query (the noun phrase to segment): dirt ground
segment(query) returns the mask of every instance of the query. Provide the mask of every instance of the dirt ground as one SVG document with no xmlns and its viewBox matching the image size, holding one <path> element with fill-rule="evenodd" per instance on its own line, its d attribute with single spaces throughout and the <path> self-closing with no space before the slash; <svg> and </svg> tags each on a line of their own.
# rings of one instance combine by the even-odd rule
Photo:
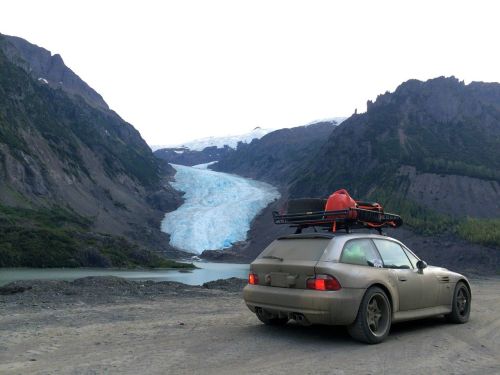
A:
<svg viewBox="0 0 500 375">
<path fill-rule="evenodd" d="M 284 327 L 269 327 L 262 325 L 246 307 L 241 298 L 241 281 L 211 286 L 226 290 L 191 287 L 175 283 L 143 283 L 94 279 L 72 283 L 48 282 L 30 287 L 29 282 L 15 288 L 29 288 L 24 292 L 0 296 L 0 374 L 298 374 L 500 374 L 500 278 L 472 280 L 473 306 L 470 323 L 463 325 L 451 325 L 438 318 L 395 325 L 385 343 L 373 346 L 358 343 L 350 339 L 344 327 L 304 327 L 291 323 Z"/>
</svg>

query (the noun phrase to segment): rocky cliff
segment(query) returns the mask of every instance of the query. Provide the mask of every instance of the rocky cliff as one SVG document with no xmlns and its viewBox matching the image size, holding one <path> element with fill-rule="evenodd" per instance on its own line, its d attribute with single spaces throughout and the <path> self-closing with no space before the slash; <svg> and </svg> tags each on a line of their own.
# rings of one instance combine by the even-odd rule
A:
<svg viewBox="0 0 500 375">
<path fill-rule="evenodd" d="M 167 183 L 170 167 L 156 159 L 135 129 L 107 107 L 103 99 L 65 65 L 60 57 L 18 38 L 0 35 L 0 226 L 2 233 L 0 243 L 1 265 L 37 265 L 33 254 L 40 261 L 54 257 L 44 265 L 113 265 L 146 264 L 151 255 L 141 251 L 145 248 L 173 254 L 173 250 L 168 247 L 168 238 L 159 231 L 159 223 L 165 210 L 176 208 L 181 198 Z M 122 252 L 127 248 L 128 255 Z"/>
<path fill-rule="evenodd" d="M 211 168 L 219 171 L 238 174 L 243 176 L 265 181 L 284 188 L 291 178 L 305 161 L 310 159 L 323 144 L 338 124 L 334 121 L 316 123 L 312 125 L 281 129 L 268 134 L 247 144 L 243 143 L 239 144 L 236 151 L 225 155 Z"/>
<path fill-rule="evenodd" d="M 107 110 L 109 108 L 102 97 L 69 68 L 63 62 L 62 57 L 58 54 L 51 55 L 51 52 L 43 48 L 32 44 L 21 38 L 13 36 L 9 36 L 0 34 L 0 48 L 8 59 L 31 75 L 35 80 L 48 85 L 53 88 L 62 90 L 72 96 L 78 96 L 82 98 L 89 104 L 95 107 Z"/>
<path fill-rule="evenodd" d="M 369 102 L 367 113 L 352 116 L 337 128 L 321 148 L 291 179 L 290 193 L 294 196 L 325 196 L 338 187 L 345 187 L 356 196 L 367 198 L 382 198 L 388 200 L 403 199 L 441 213 L 457 217 L 471 216 L 489 218 L 500 218 L 500 84 L 475 82 L 467 85 L 454 78 L 441 77 L 424 82 L 411 80 L 400 85 L 394 93 L 387 93 L 378 97 L 374 103 Z"/>
<path fill-rule="evenodd" d="M 280 186 L 283 197 L 326 197 L 337 189 L 346 188 L 355 198 L 380 201 L 387 210 L 401 214 L 405 222 L 405 229 L 389 232 L 395 237 L 406 241 L 428 260 L 436 264 L 463 270 L 467 269 L 492 273 L 499 272 L 498 264 L 500 239 L 500 84 L 476 82 L 467 85 L 454 78 L 439 77 L 425 82 L 410 80 L 400 85 L 394 92 L 380 95 L 375 102 L 368 102 L 367 113 L 353 115 L 338 126 L 314 128 L 316 135 L 308 133 L 308 129 L 296 135 L 282 131 L 272 133 L 243 147 L 220 161 L 214 168 L 264 180 Z M 271 210 L 281 210 L 285 204 L 284 199 L 270 207 L 254 221 L 248 240 L 233 249 L 242 256 L 255 257 L 275 237 L 290 229 L 272 225 Z"/>
</svg>

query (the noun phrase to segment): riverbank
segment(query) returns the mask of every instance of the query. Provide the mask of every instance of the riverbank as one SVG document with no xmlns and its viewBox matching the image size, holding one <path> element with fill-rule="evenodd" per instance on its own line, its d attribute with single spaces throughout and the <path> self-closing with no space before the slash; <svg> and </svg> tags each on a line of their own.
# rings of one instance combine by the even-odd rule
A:
<svg viewBox="0 0 500 375">
<path fill-rule="evenodd" d="M 3 287 L 0 297 L 0 374 L 90 373 L 157 374 L 295 374 L 366 374 L 370 373 L 403 374 L 425 373 L 456 374 L 496 374 L 500 368 L 500 301 L 498 294 L 500 279 L 472 279 L 473 303 L 470 323 L 454 326 L 439 318 L 395 325 L 386 341 L 374 347 L 352 341 L 343 327 L 304 327 L 291 323 L 284 327 L 269 327 L 262 325 L 246 307 L 241 297 L 241 290 L 246 281 L 236 279 L 217 281 L 200 287 L 171 282 L 136 282 L 113 278 L 86 278 L 73 281 L 21 282 L 10 284 L 9 288 L 22 287 L 28 289 L 9 295 Z"/>
<path fill-rule="evenodd" d="M 249 269 L 249 264 L 216 263 L 195 261 L 191 263 L 192 269 L 139 269 L 85 268 L 4 268 L 0 269 L 0 287 L 14 281 L 42 280 L 63 281 L 71 281 L 87 277 L 100 277 L 113 276 L 133 281 L 145 281 L 149 280 L 157 282 L 164 281 L 174 281 L 192 285 L 201 285 L 207 282 L 219 279 L 225 279 L 233 277 L 247 278 Z"/>
<path fill-rule="evenodd" d="M 151 280 L 141 281 L 133 281 L 118 277 L 106 276 L 108 277 L 88 277 L 77 279 L 73 281 L 53 280 L 16 281 L 0 287 L 0 303 L 12 308 L 39 307 L 55 307 L 60 305 L 77 304 L 95 305 L 119 302 L 121 301 L 142 299 L 147 300 L 157 297 L 201 297 L 210 296 L 214 290 L 221 290 L 239 292 L 246 284 L 246 280 L 237 278 L 224 279 L 212 281 L 199 286 L 195 286 L 173 281 L 162 281 L 156 282 Z"/>
</svg>

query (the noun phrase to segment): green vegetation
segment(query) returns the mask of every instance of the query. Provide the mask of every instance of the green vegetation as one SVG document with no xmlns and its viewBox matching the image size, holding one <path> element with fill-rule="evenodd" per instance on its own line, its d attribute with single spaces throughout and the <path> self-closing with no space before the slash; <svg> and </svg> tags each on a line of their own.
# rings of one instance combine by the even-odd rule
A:
<svg viewBox="0 0 500 375">
<path fill-rule="evenodd" d="M 454 161 L 436 158 L 437 159 L 429 158 L 422 159 L 420 170 L 438 174 L 452 174 L 473 177 L 481 179 L 500 181 L 500 171 L 480 165 L 474 165 L 460 161 Z"/>
<path fill-rule="evenodd" d="M 434 211 L 405 198 L 396 192 L 389 190 L 377 189 L 369 198 L 383 203 L 384 211 L 396 213 L 402 217 L 405 225 L 410 227 L 417 233 L 425 235 L 432 235 L 449 232 L 454 232 L 459 222 L 447 215 L 441 214 Z"/>
<path fill-rule="evenodd" d="M 69 209 L 58 207 L 34 210 L 8 207 L 0 205 L 0 267 L 120 267 L 125 268 L 144 267 L 167 268 L 194 268 L 191 264 L 178 263 L 164 258 L 152 252 L 143 249 L 123 238 L 89 232 L 91 221 L 78 215 Z"/>
<path fill-rule="evenodd" d="M 488 246 L 499 247 L 500 249 L 500 219 L 487 219 L 467 218 L 459 223 L 457 230 L 459 236 L 468 241 Z"/>
<path fill-rule="evenodd" d="M 370 198 L 380 202 L 384 202 L 384 209 L 388 212 L 398 213 L 403 219 L 404 225 L 408 226 L 417 233 L 425 235 L 436 235 L 445 233 L 454 234 L 467 241 L 478 244 L 500 248 L 500 219 L 457 218 L 436 212 L 428 208 L 422 206 L 395 193 L 391 193 L 378 189 Z"/>
</svg>

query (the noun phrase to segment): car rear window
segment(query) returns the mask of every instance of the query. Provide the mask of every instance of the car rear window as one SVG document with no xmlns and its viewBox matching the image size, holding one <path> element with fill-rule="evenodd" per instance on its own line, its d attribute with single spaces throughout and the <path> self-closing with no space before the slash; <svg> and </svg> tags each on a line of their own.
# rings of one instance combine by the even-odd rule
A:
<svg viewBox="0 0 500 375">
<path fill-rule="evenodd" d="M 273 242 L 266 249 L 259 257 L 260 258 L 272 256 L 281 258 L 284 260 L 310 260 L 315 261 L 319 260 L 327 247 L 331 239 L 317 238 L 312 239 L 280 239 Z"/>
</svg>

